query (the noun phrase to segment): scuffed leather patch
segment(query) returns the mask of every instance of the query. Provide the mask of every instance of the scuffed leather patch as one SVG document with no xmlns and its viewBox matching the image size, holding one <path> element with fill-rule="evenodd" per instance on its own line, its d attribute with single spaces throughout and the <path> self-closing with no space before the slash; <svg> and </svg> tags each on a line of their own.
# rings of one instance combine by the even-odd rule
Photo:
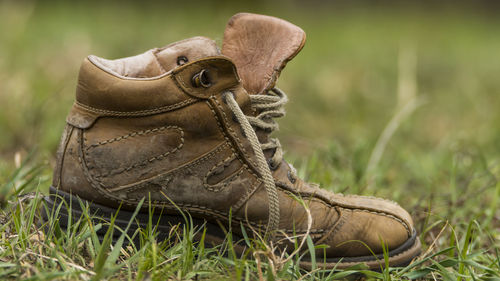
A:
<svg viewBox="0 0 500 281">
<path fill-rule="evenodd" d="M 133 174 L 139 169 L 147 172 L 149 166 L 153 165 L 158 161 L 164 160 L 184 146 L 184 132 L 179 126 L 163 126 L 155 128 L 133 132 L 102 141 L 91 143 L 87 141 L 84 133 L 83 149 L 89 172 L 94 179 L 99 182 L 101 186 L 107 188 L 134 183 L 140 175 L 129 177 L 128 174 Z"/>
<path fill-rule="evenodd" d="M 99 116 L 99 115 L 93 112 L 87 110 L 76 102 L 73 106 L 66 119 L 66 122 L 71 125 L 78 128 L 83 129 L 87 129 L 91 127 L 95 122 Z"/>
</svg>

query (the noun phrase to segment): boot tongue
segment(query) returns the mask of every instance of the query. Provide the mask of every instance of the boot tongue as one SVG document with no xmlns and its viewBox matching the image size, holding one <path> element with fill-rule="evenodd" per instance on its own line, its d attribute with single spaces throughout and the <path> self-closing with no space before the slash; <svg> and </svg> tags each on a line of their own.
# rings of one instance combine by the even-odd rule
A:
<svg viewBox="0 0 500 281">
<path fill-rule="evenodd" d="M 274 87 L 277 79 L 281 71 L 289 60 L 291 60 L 302 48 L 305 42 L 305 34 L 302 29 L 284 20 L 273 17 L 261 15 L 245 13 L 240 13 L 233 16 L 229 21 L 225 30 L 222 50 L 222 54 L 231 58 L 236 66 L 244 87 L 249 94 L 260 94 Z"/>
</svg>

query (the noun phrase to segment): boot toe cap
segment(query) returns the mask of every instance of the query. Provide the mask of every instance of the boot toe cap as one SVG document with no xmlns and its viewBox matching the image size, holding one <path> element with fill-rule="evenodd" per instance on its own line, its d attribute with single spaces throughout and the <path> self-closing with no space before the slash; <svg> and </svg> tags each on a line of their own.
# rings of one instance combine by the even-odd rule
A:
<svg viewBox="0 0 500 281">
<path fill-rule="evenodd" d="M 383 253 L 385 247 L 389 252 L 399 247 L 409 240 L 412 236 L 414 231 L 410 216 L 405 210 L 395 203 L 387 202 L 383 204 L 391 204 L 385 208 L 379 208 L 383 210 L 372 209 L 369 205 L 366 208 L 342 209 L 342 216 L 338 223 L 333 229 L 325 240 L 326 244 L 330 246 L 327 251 L 327 256 L 336 257 L 344 257 L 367 256 L 379 255 Z M 382 203 L 376 202 L 378 206 Z M 387 209 L 391 209 L 390 213 Z"/>
</svg>

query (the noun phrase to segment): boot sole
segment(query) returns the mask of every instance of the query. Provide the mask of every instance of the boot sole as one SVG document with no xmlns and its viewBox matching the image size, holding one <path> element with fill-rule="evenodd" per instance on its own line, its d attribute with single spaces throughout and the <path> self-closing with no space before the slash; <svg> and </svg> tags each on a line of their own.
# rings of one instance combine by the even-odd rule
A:
<svg viewBox="0 0 500 281">
<path fill-rule="evenodd" d="M 94 225 L 101 224 L 101 228 L 96 231 L 97 237 L 102 241 L 109 229 L 109 224 L 112 217 L 115 217 L 114 223 L 115 231 L 113 231 L 112 241 L 116 242 L 122 234 L 122 231 L 117 231 L 116 229 L 125 230 L 129 224 L 134 212 L 122 209 L 120 210 L 110 207 L 105 206 L 83 199 L 78 196 L 50 187 L 49 196 L 44 197 L 45 208 L 42 209 L 42 217 L 43 221 L 48 221 L 56 209 L 60 207 L 57 217 L 60 228 L 65 230 L 68 224 L 74 223 L 86 215 L 91 219 Z M 156 237 L 157 241 L 163 241 L 167 239 L 172 235 L 172 231 L 176 229 L 182 230 L 184 225 L 186 225 L 186 220 L 190 221 L 189 225 L 196 229 L 206 228 L 205 235 L 205 246 L 213 246 L 220 245 L 228 234 L 218 225 L 205 220 L 191 217 L 184 217 L 180 214 L 176 215 L 164 214 L 155 210 L 151 217 L 152 228 L 155 229 Z M 136 247 L 140 247 L 140 243 L 141 238 L 137 231 L 139 229 L 148 229 L 148 223 L 150 220 L 149 212 L 141 212 L 141 210 L 135 217 L 128 230 L 127 234 L 130 240 L 125 240 L 125 244 L 132 242 Z M 196 231 L 193 238 L 198 241 L 201 240 L 202 235 L 201 231 Z M 233 234 L 233 239 L 238 240 L 243 238 Z M 245 250 L 239 245 L 235 245 L 235 249 Z M 68 210 L 71 209 L 71 215 Z"/>
<path fill-rule="evenodd" d="M 50 187 L 49 196 L 44 197 L 45 206 L 42 210 L 42 221 L 48 221 L 54 211 L 60 207 L 57 214 L 60 227 L 64 229 L 71 223 L 68 209 L 71 205 L 71 218 L 74 222 L 81 218 L 86 213 L 95 225 L 102 222 L 102 227 L 96 231 L 98 238 L 102 241 L 109 228 L 108 223 L 113 215 L 115 218 L 114 225 L 120 229 L 125 230 L 134 212 L 127 210 L 120 210 L 91 202 L 66 192 Z M 317 260 L 316 267 L 328 269 L 343 269 L 363 263 L 373 270 L 379 270 L 386 266 L 383 254 L 375 256 L 369 256 L 334 258 L 327 259 L 323 261 Z M 414 258 L 420 254 L 420 241 L 415 232 L 405 243 L 388 253 L 390 267 L 399 267 L 408 265 Z M 170 237 L 174 228 L 183 227 L 186 223 L 186 218 L 181 215 L 161 214 L 154 212 L 151 220 L 156 232 L 156 241 L 163 241 Z M 206 247 L 221 245 L 225 240 L 227 233 L 220 225 L 201 219 L 190 217 L 190 225 L 196 229 L 205 228 L 205 234 L 204 243 Z M 136 247 L 140 246 L 140 236 L 137 232 L 138 228 L 147 229 L 150 218 L 149 212 L 138 212 L 126 235 L 131 236 L 131 241 Z M 240 254 L 244 252 L 246 248 L 243 238 L 232 232 L 233 247 L 236 253 Z M 312 270 L 314 266 L 311 261 L 303 257 L 299 263 L 302 268 Z M 112 239 L 115 243 L 123 233 L 114 230 Z M 197 231 L 193 237 L 195 241 L 201 241 L 202 231 Z M 87 210 L 82 210 L 83 205 Z M 130 242 L 125 239 L 125 243 Z"/>
<path fill-rule="evenodd" d="M 383 254 L 377 255 L 335 258 L 328 258 L 324 261 L 319 261 L 315 264 L 317 268 L 325 268 L 345 269 L 360 264 L 365 264 L 372 270 L 380 271 L 387 266 L 385 266 L 385 260 Z M 397 248 L 392 250 L 387 253 L 388 259 L 388 263 L 390 267 L 404 267 L 408 265 L 417 257 L 421 254 L 421 243 L 415 231 L 412 236 L 407 241 Z M 313 264 L 309 261 L 302 261 L 299 265 L 308 270 L 313 270 Z"/>
</svg>

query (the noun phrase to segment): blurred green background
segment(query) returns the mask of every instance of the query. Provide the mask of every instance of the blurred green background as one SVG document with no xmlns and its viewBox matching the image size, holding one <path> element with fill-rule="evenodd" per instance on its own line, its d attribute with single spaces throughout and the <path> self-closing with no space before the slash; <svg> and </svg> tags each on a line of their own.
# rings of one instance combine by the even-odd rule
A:
<svg viewBox="0 0 500 281">
<path fill-rule="evenodd" d="M 307 43 L 303 50 L 284 70 L 277 85 L 289 94 L 286 117 L 280 120 L 279 136 L 289 159 L 296 165 L 303 176 L 335 191 L 381 195 L 397 200 L 410 210 L 417 220 L 426 216 L 431 204 L 434 215 L 458 221 L 482 213 L 481 206 L 490 203 L 500 170 L 498 166 L 500 142 L 500 18 L 496 15 L 498 4 L 487 2 L 472 3 L 449 1 L 438 4 L 431 2 L 333 2 L 261 1 L 249 2 L 215 1 L 147 2 L 98 2 L 2 1 L 0 5 L 0 184 L 14 169 L 18 160 L 36 148 L 37 162 L 45 162 L 48 178 L 66 115 L 73 101 L 77 74 L 81 62 L 89 53 L 110 59 L 133 55 L 189 37 L 200 35 L 211 37 L 221 44 L 226 22 L 233 14 L 242 11 L 267 14 L 283 18 L 303 28 L 307 34 Z M 375 149 L 377 141 L 392 118 L 397 125 L 379 150 Z M 409 110 L 404 118 L 395 118 L 399 110 L 412 101 L 422 102 L 415 110 Z M 370 158 L 375 169 L 367 175 Z M 465 203 L 468 207 L 462 215 L 460 209 Z M 497 214 L 485 214 L 496 221 Z"/>
</svg>

